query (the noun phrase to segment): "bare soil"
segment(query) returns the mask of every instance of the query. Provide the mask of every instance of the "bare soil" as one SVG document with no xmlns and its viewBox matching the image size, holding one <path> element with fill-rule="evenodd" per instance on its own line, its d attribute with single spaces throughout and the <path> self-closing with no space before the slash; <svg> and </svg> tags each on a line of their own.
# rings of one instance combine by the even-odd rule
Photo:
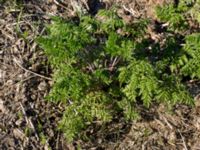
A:
<svg viewBox="0 0 200 150">
<path fill-rule="evenodd" d="M 64 106 L 51 103 L 45 100 L 45 96 L 47 95 L 52 84 L 51 77 L 51 70 L 42 51 L 34 41 L 36 37 L 45 33 L 45 24 L 51 22 L 51 17 L 56 15 L 65 18 L 69 18 L 76 15 L 76 5 L 84 11 L 88 11 L 93 15 L 101 8 L 108 8 L 115 4 L 119 4 L 119 15 L 128 22 L 140 17 L 147 17 L 151 19 L 152 23 L 149 27 L 149 33 L 153 40 L 157 40 L 160 35 L 153 30 L 155 28 L 153 23 L 156 19 L 153 9 L 156 4 L 163 5 L 161 4 L 173 2 L 169 0 L 104 0 L 101 2 L 94 0 L 89 1 L 83 0 L 59 0 L 29 0 L 19 1 L 17 4 L 11 0 L 4 1 L 4 3 L 0 1 L 0 94 L 0 149 L 3 150 L 46 150 L 50 149 L 55 150 L 74 150 L 80 148 L 88 150 L 104 150 L 112 150 L 116 149 L 135 150 L 196 150 L 200 149 L 200 82 L 195 81 L 188 84 L 191 92 L 195 98 L 195 107 L 191 107 L 184 105 L 177 105 L 169 111 L 164 105 L 155 105 L 148 109 L 138 106 L 142 111 L 140 120 L 130 123 L 126 123 L 122 117 L 117 118 L 106 126 L 103 126 L 95 124 L 87 129 L 84 133 L 89 137 L 81 140 L 76 140 L 72 143 L 68 143 L 61 132 L 57 130 L 57 124 L 61 117 L 64 110 Z"/>
</svg>

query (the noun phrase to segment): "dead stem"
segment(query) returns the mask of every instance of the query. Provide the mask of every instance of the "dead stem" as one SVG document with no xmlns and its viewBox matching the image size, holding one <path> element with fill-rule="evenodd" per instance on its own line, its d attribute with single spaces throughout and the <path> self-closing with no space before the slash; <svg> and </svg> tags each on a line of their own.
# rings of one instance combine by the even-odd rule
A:
<svg viewBox="0 0 200 150">
<path fill-rule="evenodd" d="M 15 57 L 13 60 L 19 67 L 25 71 L 33 74 L 37 76 L 51 81 L 52 79 L 48 77 L 44 76 L 34 72 L 23 67 L 16 59 Z"/>
</svg>

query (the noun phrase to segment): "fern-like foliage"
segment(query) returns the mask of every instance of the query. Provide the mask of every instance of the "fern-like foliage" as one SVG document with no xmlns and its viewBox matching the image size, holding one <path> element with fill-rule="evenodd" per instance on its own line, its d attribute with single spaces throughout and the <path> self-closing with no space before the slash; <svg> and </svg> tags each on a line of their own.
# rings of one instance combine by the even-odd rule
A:
<svg viewBox="0 0 200 150">
<path fill-rule="evenodd" d="M 183 47 L 183 50 L 185 53 L 186 54 L 181 57 L 180 57 L 178 65 L 181 66 L 181 72 L 186 76 L 190 76 L 192 78 L 200 78 L 200 33 L 194 33 L 196 34 L 189 35 L 185 37 L 186 42 Z"/>
<path fill-rule="evenodd" d="M 38 42 L 47 55 L 54 71 L 53 77 L 54 81 L 54 84 L 49 94 L 48 99 L 54 102 L 61 102 L 67 105 L 63 118 L 60 124 L 60 128 L 65 132 L 67 138 L 71 140 L 84 128 L 87 126 L 87 122 L 91 123 L 93 120 L 110 121 L 115 113 L 112 108 L 116 106 L 117 98 L 121 98 L 121 92 L 117 86 L 118 82 L 117 77 L 118 75 L 117 70 L 117 66 L 127 61 L 131 60 L 135 45 L 134 38 L 135 40 L 137 36 L 129 38 L 116 33 L 119 28 L 125 31 L 132 27 L 126 27 L 122 19 L 121 19 L 112 11 L 101 10 L 96 18 L 89 16 L 84 16 L 77 22 L 65 21 L 61 19 L 55 18 L 52 24 L 47 27 L 48 35 L 38 38 Z M 101 19 L 107 19 L 105 21 Z"/>
<path fill-rule="evenodd" d="M 131 101 L 135 102 L 137 97 L 141 96 L 141 100 L 142 99 L 145 106 L 149 107 L 150 104 L 153 99 L 154 95 L 155 90 L 156 92 L 158 82 L 155 72 L 152 65 L 148 62 L 139 60 L 140 61 L 134 60 L 132 60 L 128 66 L 120 68 L 119 80 L 121 84 L 126 83 L 125 87 L 122 88 L 123 93 L 124 93 L 129 101 Z"/>
<path fill-rule="evenodd" d="M 200 11 L 199 13 L 200 5 L 200 0 L 181 0 L 177 3 L 179 4 L 176 6 L 172 4 L 162 6 L 158 6 L 156 9 L 156 14 L 159 20 L 163 22 L 165 22 L 169 24 L 169 26 L 168 30 L 177 32 L 178 31 L 184 31 L 188 29 L 190 23 L 187 21 L 192 20 L 193 22 L 198 21 L 196 22 L 200 23 Z"/>
<path fill-rule="evenodd" d="M 178 30 L 185 30 L 183 29 L 187 28 L 187 24 L 186 19 L 184 15 L 185 9 L 186 8 L 182 6 L 182 7 L 175 8 L 174 5 L 170 4 L 168 5 L 157 7 L 156 12 L 157 16 L 161 21 L 169 23 L 169 30 L 173 30 L 171 31 Z"/>
<path fill-rule="evenodd" d="M 179 44 L 175 37 L 167 37 L 165 46 L 154 46 L 152 52 L 147 52 L 148 43 L 145 43 L 146 40 L 144 35 L 148 24 L 148 20 L 137 20 L 135 23 L 127 25 L 116 13 L 114 8 L 110 10 L 101 10 L 95 17 L 89 16 L 83 16 L 78 20 L 74 21 L 65 21 L 54 17 L 53 23 L 47 26 L 47 35 L 38 38 L 38 42 L 45 52 L 53 69 L 53 76 L 54 84 L 49 94 L 48 99 L 54 102 L 66 104 L 66 110 L 63 115 L 59 128 L 64 132 L 68 140 L 71 140 L 78 135 L 81 130 L 85 128 L 94 121 L 105 123 L 112 120 L 113 116 L 118 113 L 123 113 L 127 120 L 130 120 L 138 117 L 136 103 L 140 100 L 144 106 L 149 107 L 153 101 L 162 102 L 172 105 L 179 103 L 183 103 L 192 104 L 191 97 L 182 81 L 182 73 L 190 75 L 195 73 L 195 77 L 199 77 L 199 66 L 200 62 L 199 55 L 199 35 L 194 35 L 188 36 L 183 50 Z M 175 10 L 171 5 L 159 11 L 162 21 L 170 21 L 172 29 L 178 28 L 184 21 L 181 11 Z M 183 65 L 179 65 L 177 60 L 187 55 L 187 61 Z M 164 14 L 171 12 L 170 16 Z M 181 67 L 181 71 L 173 71 L 180 69 Z"/>
</svg>

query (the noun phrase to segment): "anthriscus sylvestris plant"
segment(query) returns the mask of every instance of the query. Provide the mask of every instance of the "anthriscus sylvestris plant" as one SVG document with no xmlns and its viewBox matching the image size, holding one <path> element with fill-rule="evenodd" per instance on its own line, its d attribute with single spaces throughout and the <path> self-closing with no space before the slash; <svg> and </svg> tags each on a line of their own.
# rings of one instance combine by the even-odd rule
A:
<svg viewBox="0 0 200 150">
<path fill-rule="evenodd" d="M 178 103 L 193 104 L 193 100 L 188 91 L 185 85 L 182 81 L 184 75 L 188 75 L 194 77 L 200 78 L 200 70 L 199 66 L 200 62 L 199 56 L 200 52 L 200 38 L 199 34 L 191 35 L 186 38 L 184 47 L 180 46 L 175 37 L 171 36 L 167 37 L 165 46 L 161 49 L 158 44 L 151 52 L 148 48 L 150 43 L 145 37 L 146 31 L 148 24 L 148 20 L 142 19 L 138 19 L 131 24 L 127 24 L 119 17 L 114 9 L 108 10 L 100 10 L 96 16 L 85 15 L 76 20 L 63 20 L 59 18 L 54 18 L 53 23 L 47 26 L 47 35 L 38 38 L 38 42 L 43 49 L 48 57 L 49 62 L 53 70 L 53 79 L 54 83 L 48 96 L 48 100 L 66 105 L 66 109 L 60 122 L 59 127 L 65 134 L 68 140 L 71 140 L 78 135 L 80 131 L 84 129 L 93 122 L 98 121 L 104 123 L 112 121 L 113 116 L 119 113 L 123 113 L 127 121 L 137 118 L 138 116 L 136 104 L 139 102 L 148 108 L 154 102 L 162 102 L 169 105 L 173 105 Z M 179 21 L 182 22 L 183 18 L 179 15 Z M 173 23 L 172 27 L 176 27 Z"/>
</svg>

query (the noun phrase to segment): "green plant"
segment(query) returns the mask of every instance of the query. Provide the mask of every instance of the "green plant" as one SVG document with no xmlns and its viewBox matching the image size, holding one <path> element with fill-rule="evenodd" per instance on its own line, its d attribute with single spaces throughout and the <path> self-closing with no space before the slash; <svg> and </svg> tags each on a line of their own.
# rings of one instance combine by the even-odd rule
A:
<svg viewBox="0 0 200 150">
<path fill-rule="evenodd" d="M 185 30 L 183 29 L 187 28 L 188 24 L 187 25 L 186 19 L 184 15 L 184 14 L 187 9 L 186 8 L 188 7 L 174 7 L 174 5 L 172 4 L 168 4 L 170 5 L 160 6 L 156 8 L 156 12 L 157 16 L 161 21 L 169 23 L 169 27 L 168 29 L 173 31 L 176 30 Z"/>
<path fill-rule="evenodd" d="M 116 15 L 115 10 L 101 10 L 95 17 L 89 16 L 82 16 L 79 20 L 71 21 L 66 21 L 55 17 L 52 24 L 47 26 L 47 36 L 38 38 L 38 42 L 45 52 L 53 69 L 53 76 L 54 84 L 49 94 L 48 99 L 54 102 L 61 102 L 66 105 L 66 109 L 60 122 L 59 128 L 64 132 L 68 140 L 71 140 L 78 135 L 80 131 L 95 121 L 99 121 L 103 123 L 111 121 L 113 117 L 119 113 L 123 113 L 127 120 L 131 120 L 138 117 L 136 104 L 140 101 L 144 106 L 149 107 L 153 101 L 166 103 L 172 105 L 179 103 L 193 104 L 193 100 L 182 81 L 183 78 L 182 73 L 194 61 L 200 62 L 193 57 L 188 57 L 187 61 L 184 65 L 180 66 L 178 60 L 187 52 L 189 56 L 197 53 L 198 41 L 192 43 L 197 47 L 192 49 L 187 41 L 191 39 L 186 37 L 186 43 L 182 50 L 180 43 L 175 36 L 167 36 L 165 45 L 161 47 L 158 43 L 152 46 L 152 52 L 148 48 L 150 43 L 145 38 L 146 29 L 148 24 L 148 20 L 139 20 L 130 25 L 125 24 L 123 20 Z M 178 13 L 180 20 L 182 21 L 181 13 Z M 181 71 L 175 71 L 181 67 Z M 189 75 L 192 71 L 186 71 Z"/>
<path fill-rule="evenodd" d="M 184 44 L 182 49 L 183 53 L 177 60 L 177 62 L 171 66 L 172 70 L 179 70 L 180 73 L 184 76 L 189 76 L 193 79 L 194 78 L 200 78 L 200 33 L 194 33 L 185 37 L 185 44 Z"/>
<path fill-rule="evenodd" d="M 200 0 L 180 0 L 177 6 L 175 6 L 172 4 L 161 6 L 156 7 L 156 14 L 158 18 L 160 21 L 168 23 L 168 30 L 171 31 L 184 31 L 188 29 L 189 28 L 189 24 L 188 20 L 192 20 L 194 22 L 196 21 L 200 23 L 200 15 L 199 11 L 200 7 Z"/>
<path fill-rule="evenodd" d="M 199 22 L 200 13 L 199 15 L 200 1 L 198 0 L 197 1 L 191 0 L 181 0 L 178 6 L 176 7 L 172 5 L 167 5 L 163 7 L 157 7 L 157 17 L 162 21 L 170 23 L 168 28 L 173 31 L 179 29 L 183 29 L 186 31 L 192 27 L 189 28 L 189 25 L 188 20 L 190 20 L 194 22 L 197 21 Z M 184 43 L 181 51 L 180 52 L 178 57 L 176 57 L 175 61 L 170 66 L 172 73 L 173 71 L 177 72 L 177 71 L 184 76 L 189 76 L 192 78 L 199 78 L 200 76 L 200 52 L 199 48 L 200 44 L 200 34 L 198 33 L 192 33 L 194 34 L 187 35 L 184 37 L 185 43 Z M 188 26 L 186 29 L 186 25 Z"/>
</svg>

